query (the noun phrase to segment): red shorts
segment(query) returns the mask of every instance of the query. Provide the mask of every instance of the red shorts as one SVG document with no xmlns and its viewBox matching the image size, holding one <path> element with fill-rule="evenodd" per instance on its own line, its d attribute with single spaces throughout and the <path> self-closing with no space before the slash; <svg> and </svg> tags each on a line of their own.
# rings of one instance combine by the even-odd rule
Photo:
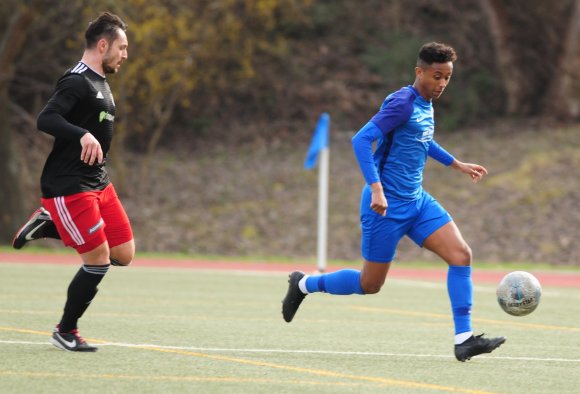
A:
<svg viewBox="0 0 580 394">
<path fill-rule="evenodd" d="M 81 192 L 73 195 L 42 199 L 42 206 L 49 211 L 64 244 L 72 247 L 82 254 L 90 251 L 107 241 L 110 248 L 133 240 L 133 235 L 129 219 L 111 183 L 104 190 L 100 191 Z"/>
</svg>

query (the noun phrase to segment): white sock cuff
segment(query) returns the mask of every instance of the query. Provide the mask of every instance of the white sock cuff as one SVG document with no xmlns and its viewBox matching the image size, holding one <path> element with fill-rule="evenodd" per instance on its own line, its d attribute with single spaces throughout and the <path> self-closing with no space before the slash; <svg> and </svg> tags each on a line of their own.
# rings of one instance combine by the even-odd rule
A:
<svg viewBox="0 0 580 394">
<path fill-rule="evenodd" d="M 467 331 L 469 332 L 460 333 L 455 335 L 454 342 L 455 345 L 458 345 L 464 342 L 468 339 L 473 335 L 473 332 L 471 331 Z"/>
<path fill-rule="evenodd" d="M 299 281 L 298 285 L 299 289 L 305 294 L 307 294 L 309 293 L 306 287 L 306 280 L 309 276 L 310 275 L 306 275 Z"/>
</svg>

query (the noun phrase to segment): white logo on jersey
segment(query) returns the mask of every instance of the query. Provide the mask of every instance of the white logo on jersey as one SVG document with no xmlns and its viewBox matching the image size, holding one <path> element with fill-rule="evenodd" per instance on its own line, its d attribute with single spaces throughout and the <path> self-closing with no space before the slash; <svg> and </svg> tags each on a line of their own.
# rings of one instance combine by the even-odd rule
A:
<svg viewBox="0 0 580 394">
<path fill-rule="evenodd" d="M 104 96 L 103 95 L 99 90 L 96 96 L 97 99 L 104 99 Z"/>
<path fill-rule="evenodd" d="M 434 129 L 430 127 L 424 131 L 420 137 L 416 137 L 416 140 L 423 143 L 426 142 L 430 142 L 433 138 L 434 133 Z"/>
</svg>

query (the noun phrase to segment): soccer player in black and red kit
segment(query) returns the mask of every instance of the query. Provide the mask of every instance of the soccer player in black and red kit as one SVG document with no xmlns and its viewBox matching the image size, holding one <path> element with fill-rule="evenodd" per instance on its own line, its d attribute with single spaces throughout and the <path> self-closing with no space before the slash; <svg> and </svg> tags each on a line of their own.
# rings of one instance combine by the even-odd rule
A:
<svg viewBox="0 0 580 394">
<path fill-rule="evenodd" d="M 98 349 L 88 344 L 78 333 L 77 323 L 97 293 L 97 287 L 111 265 L 129 265 L 134 256 L 135 247 L 131 225 L 106 171 L 105 165 L 113 134 L 113 125 L 115 117 L 115 103 L 105 75 L 116 73 L 128 55 L 127 25 L 116 15 L 104 12 L 90 23 L 85 33 L 86 44 L 82 59 L 58 80 L 55 91 L 38 117 L 38 129 L 55 137 L 53 148 L 46 161 L 41 178 L 42 205 L 16 235 L 12 245 L 19 249 L 27 241 L 41 237 L 61 238 L 65 245 L 76 249 L 82 260 L 82 266 L 69 285 L 62 319 L 53 332 L 51 343 L 62 350 L 92 352 Z"/>
</svg>

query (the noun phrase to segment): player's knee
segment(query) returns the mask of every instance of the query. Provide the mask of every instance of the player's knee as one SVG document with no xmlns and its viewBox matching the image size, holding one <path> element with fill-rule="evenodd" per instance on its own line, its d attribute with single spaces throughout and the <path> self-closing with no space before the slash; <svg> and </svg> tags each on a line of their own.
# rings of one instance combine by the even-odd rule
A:
<svg viewBox="0 0 580 394">
<path fill-rule="evenodd" d="M 462 243 L 464 244 L 459 248 L 457 250 L 454 254 L 453 265 L 463 266 L 467 266 L 471 265 L 472 257 L 472 251 L 470 247 L 466 243 Z"/>
<path fill-rule="evenodd" d="M 126 266 L 130 265 L 134 257 L 135 253 L 135 248 L 134 243 L 135 242 L 131 241 L 124 244 L 116 246 L 111 248 L 111 264 L 116 265 Z"/>
<path fill-rule="evenodd" d="M 382 286 L 378 285 L 372 285 L 374 286 L 369 286 L 363 287 L 364 294 L 375 294 L 379 293 Z"/>
<path fill-rule="evenodd" d="M 381 289 L 383 284 L 384 284 L 384 281 L 379 282 L 375 281 L 361 281 L 361 287 L 363 290 L 365 295 L 366 294 L 374 294 L 378 293 Z"/>
<path fill-rule="evenodd" d="M 134 253 L 130 251 L 122 251 L 120 252 L 116 250 L 114 254 L 112 251 L 110 258 L 112 266 L 113 265 L 127 266 L 130 265 L 134 257 Z"/>
</svg>

